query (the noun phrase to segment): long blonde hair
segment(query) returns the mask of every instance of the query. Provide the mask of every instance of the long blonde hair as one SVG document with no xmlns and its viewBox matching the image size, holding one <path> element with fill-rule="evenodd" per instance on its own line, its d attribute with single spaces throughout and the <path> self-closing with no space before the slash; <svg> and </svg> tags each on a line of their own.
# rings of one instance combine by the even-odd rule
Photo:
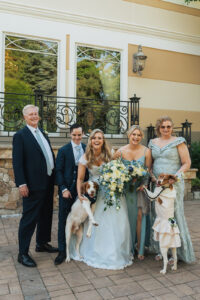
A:
<svg viewBox="0 0 200 300">
<path fill-rule="evenodd" d="M 103 143 L 100 156 L 98 157 L 104 162 L 109 162 L 111 159 L 111 152 L 109 147 L 105 139 L 103 131 L 99 129 L 94 129 L 91 133 L 89 137 L 85 153 L 86 158 L 87 162 L 87 165 L 90 169 L 91 167 L 91 166 L 95 164 L 96 160 L 94 154 L 92 146 L 92 140 L 94 137 L 96 133 L 101 133 L 103 137 Z"/>
</svg>

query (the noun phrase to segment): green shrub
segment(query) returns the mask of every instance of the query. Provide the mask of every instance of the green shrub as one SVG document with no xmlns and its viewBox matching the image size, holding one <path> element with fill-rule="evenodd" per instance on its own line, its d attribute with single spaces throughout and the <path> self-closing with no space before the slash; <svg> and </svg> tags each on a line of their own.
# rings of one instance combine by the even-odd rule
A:
<svg viewBox="0 0 200 300">
<path fill-rule="evenodd" d="M 192 185 L 192 190 L 195 191 L 200 190 L 200 178 L 196 177 L 198 178 L 192 179 L 191 183 Z"/>
<path fill-rule="evenodd" d="M 191 165 L 192 168 L 196 168 L 198 169 L 197 176 L 200 180 L 200 142 L 193 142 L 191 145 L 190 153 L 191 157 L 192 164 Z"/>
</svg>

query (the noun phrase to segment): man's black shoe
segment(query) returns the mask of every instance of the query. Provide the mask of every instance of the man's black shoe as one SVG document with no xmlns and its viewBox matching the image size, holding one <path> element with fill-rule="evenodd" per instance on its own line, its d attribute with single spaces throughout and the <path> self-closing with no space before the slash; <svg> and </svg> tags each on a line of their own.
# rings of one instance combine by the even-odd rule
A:
<svg viewBox="0 0 200 300">
<path fill-rule="evenodd" d="M 34 260 L 27 254 L 18 254 L 18 262 L 25 266 L 30 267 L 35 267 L 37 266 Z"/>
<path fill-rule="evenodd" d="M 66 253 L 64 252 L 59 252 L 58 256 L 55 258 L 54 264 L 57 265 L 61 264 L 66 258 Z"/>
<path fill-rule="evenodd" d="M 43 252 L 54 253 L 58 252 L 58 248 L 56 248 L 47 243 L 46 243 L 42 245 L 36 245 L 35 251 L 38 252 Z"/>
</svg>

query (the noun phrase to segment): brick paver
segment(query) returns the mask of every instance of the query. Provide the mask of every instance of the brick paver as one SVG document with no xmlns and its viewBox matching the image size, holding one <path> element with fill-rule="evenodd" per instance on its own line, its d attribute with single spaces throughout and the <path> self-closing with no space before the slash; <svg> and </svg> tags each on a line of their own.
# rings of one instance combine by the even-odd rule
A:
<svg viewBox="0 0 200 300">
<path fill-rule="evenodd" d="M 2 216 L 0 219 L 0 300 L 19 300 L 23 299 L 28 300 L 42 300 L 46 299 L 65 300 L 97 300 L 101 299 L 108 300 L 135 300 L 146 299 L 171 300 L 180 299 L 185 300 L 200 299 L 200 228 L 199 224 L 200 216 L 200 201 L 185 202 L 185 212 L 192 239 L 197 260 L 194 264 L 188 265 L 182 262 L 178 263 L 178 269 L 175 273 L 168 268 L 168 273 L 164 276 L 159 273 L 163 262 L 156 262 L 152 255 L 147 256 L 144 261 L 138 261 L 136 258 L 133 265 L 123 270 L 109 270 L 95 269 L 88 266 L 81 262 L 72 261 L 69 263 L 64 263 L 59 266 L 54 266 L 54 259 L 57 254 L 39 253 L 35 253 L 35 238 L 33 238 L 30 251 L 38 266 L 37 268 L 26 268 L 17 262 L 18 247 L 17 236 L 19 216 L 11 217 L 6 217 Z M 52 245 L 57 246 L 57 210 L 54 214 L 52 238 Z"/>
</svg>

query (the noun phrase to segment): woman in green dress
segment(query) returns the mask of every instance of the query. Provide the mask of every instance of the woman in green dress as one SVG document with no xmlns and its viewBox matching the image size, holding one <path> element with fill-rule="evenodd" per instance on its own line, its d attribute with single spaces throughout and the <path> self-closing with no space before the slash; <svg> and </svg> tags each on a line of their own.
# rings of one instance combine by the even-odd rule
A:
<svg viewBox="0 0 200 300">
<path fill-rule="evenodd" d="M 149 148 L 151 149 L 153 160 L 153 166 L 152 170 L 156 180 L 160 173 L 165 173 L 174 174 L 179 177 L 179 181 L 176 185 L 176 189 L 177 193 L 175 204 L 175 215 L 176 221 L 180 230 L 181 243 L 181 247 L 177 249 L 178 258 L 188 263 L 195 261 L 195 258 L 191 240 L 187 224 L 185 219 L 184 212 L 184 184 L 183 173 L 190 168 L 191 162 L 188 149 L 184 137 L 179 137 L 173 136 L 173 123 L 171 117 L 163 117 L 158 119 L 156 124 L 157 138 L 150 140 L 149 144 Z M 150 249 L 154 252 L 159 253 L 159 248 L 158 243 L 154 241 L 151 233 L 150 244 Z M 151 224 L 153 224 L 155 217 L 155 212 L 154 207 L 152 204 L 151 220 Z M 156 257 L 157 260 L 163 257 L 159 254 Z"/>
<path fill-rule="evenodd" d="M 132 251 L 134 256 L 137 247 L 138 257 L 142 261 L 144 258 L 144 251 L 146 235 L 146 223 L 148 215 L 149 209 L 149 200 L 145 198 L 142 192 L 135 190 L 140 186 L 141 182 L 136 182 L 129 185 L 125 195 L 127 203 L 129 220 L 131 229 L 132 243 Z M 127 134 L 129 139 L 129 144 L 122 147 L 114 154 L 114 159 L 121 158 L 125 165 L 130 165 L 130 163 L 138 163 L 150 169 L 151 167 L 151 152 L 148 148 L 141 144 L 142 139 L 144 135 L 142 129 L 138 125 L 134 125 L 128 130 Z"/>
</svg>

